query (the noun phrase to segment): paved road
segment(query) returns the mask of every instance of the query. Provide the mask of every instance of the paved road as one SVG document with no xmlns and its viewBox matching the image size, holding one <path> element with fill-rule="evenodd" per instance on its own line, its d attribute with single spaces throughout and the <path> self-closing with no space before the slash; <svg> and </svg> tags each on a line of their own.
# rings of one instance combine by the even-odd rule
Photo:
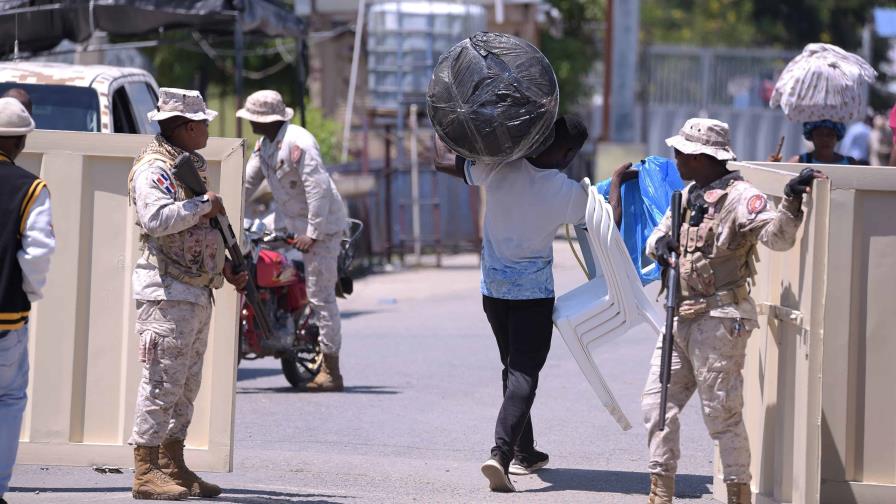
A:
<svg viewBox="0 0 896 504">
<path fill-rule="evenodd" d="M 647 488 L 645 434 L 640 424 L 639 399 L 654 338 L 642 331 L 610 344 L 601 367 L 635 428 L 623 433 L 595 398 L 556 331 L 553 348 L 543 373 L 532 417 L 539 448 L 551 454 L 551 466 L 535 476 L 513 478 L 520 493 L 509 495 L 491 494 L 477 468 L 488 457 L 500 395 L 500 374 L 496 348 L 480 305 L 477 260 L 472 254 L 447 258 L 445 268 L 412 270 L 372 276 L 357 283 L 355 296 L 341 305 L 345 315 L 343 368 L 347 386 L 347 394 L 293 394 L 280 373 L 278 360 L 262 360 L 245 364 L 238 371 L 234 473 L 207 475 L 227 490 L 217 502 L 250 503 L 403 503 L 408 502 L 645 503 Z M 85 468 L 17 466 L 7 498 L 11 503 L 130 502 L 130 475 L 101 475 Z M 684 411 L 683 450 L 677 492 L 682 502 L 711 502 L 712 447 L 695 402 Z M 564 242 L 557 242 L 555 272 L 558 293 L 569 289 L 583 279 Z"/>
</svg>

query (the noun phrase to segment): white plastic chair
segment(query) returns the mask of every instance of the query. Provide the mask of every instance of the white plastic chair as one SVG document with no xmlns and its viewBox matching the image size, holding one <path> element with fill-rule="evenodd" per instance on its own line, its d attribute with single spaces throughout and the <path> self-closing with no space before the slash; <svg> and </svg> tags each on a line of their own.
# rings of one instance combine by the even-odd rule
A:
<svg viewBox="0 0 896 504">
<path fill-rule="evenodd" d="M 611 207 L 587 180 L 582 183 L 588 185 L 589 199 L 586 214 L 586 232 L 577 231 L 580 246 L 589 269 L 589 281 L 556 299 L 553 316 L 554 322 L 578 365 L 601 402 L 624 431 L 632 427 L 603 377 L 593 357 L 599 346 L 608 341 L 622 336 L 641 323 L 646 323 L 659 333 L 663 327 L 663 316 L 644 291 L 638 275 L 613 220 Z"/>
</svg>

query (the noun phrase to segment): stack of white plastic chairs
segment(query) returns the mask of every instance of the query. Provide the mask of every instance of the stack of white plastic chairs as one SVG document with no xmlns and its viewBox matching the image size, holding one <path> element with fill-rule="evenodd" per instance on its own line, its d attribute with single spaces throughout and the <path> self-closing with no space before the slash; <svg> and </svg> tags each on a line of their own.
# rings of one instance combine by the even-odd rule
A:
<svg viewBox="0 0 896 504">
<path fill-rule="evenodd" d="M 663 315 L 646 294 L 614 222 L 611 207 L 586 179 L 583 184 L 588 184 L 589 200 L 586 215 L 586 233 L 578 233 L 580 247 L 588 263 L 590 281 L 557 298 L 553 314 L 554 322 L 580 368 L 602 403 L 624 431 L 630 429 L 631 425 L 605 381 L 592 356 L 601 344 L 627 333 L 638 324 L 646 323 L 658 333 L 664 328 Z"/>
</svg>

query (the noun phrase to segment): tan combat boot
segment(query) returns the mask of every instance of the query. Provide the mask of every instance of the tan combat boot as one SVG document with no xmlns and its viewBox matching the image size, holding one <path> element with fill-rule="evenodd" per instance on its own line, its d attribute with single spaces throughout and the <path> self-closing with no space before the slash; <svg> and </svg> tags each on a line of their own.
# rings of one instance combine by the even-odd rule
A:
<svg viewBox="0 0 896 504">
<path fill-rule="evenodd" d="M 159 454 L 159 465 L 163 472 L 179 485 L 187 489 L 191 497 L 215 497 L 221 494 L 223 490 L 218 486 L 204 481 L 186 466 L 184 459 L 184 441 L 179 439 L 171 439 L 162 444 Z"/>
<path fill-rule="evenodd" d="M 651 485 L 648 504 L 672 504 L 674 493 L 674 476 L 664 476 L 656 474 L 651 474 Z"/>
<path fill-rule="evenodd" d="M 143 500 L 181 500 L 190 497 L 187 489 L 179 485 L 162 471 L 159 466 L 159 446 L 136 446 L 134 450 L 135 462 L 135 471 L 132 489 L 132 495 L 134 499 Z"/>
<path fill-rule="evenodd" d="M 751 490 L 748 483 L 726 483 L 728 499 L 727 500 L 728 504 L 751 504 Z"/>
<path fill-rule="evenodd" d="M 323 361 L 319 372 L 313 381 L 306 385 L 305 390 L 316 392 L 331 392 L 329 391 L 339 392 L 343 391 L 343 379 L 339 367 L 339 359 L 338 354 L 323 354 Z"/>
</svg>

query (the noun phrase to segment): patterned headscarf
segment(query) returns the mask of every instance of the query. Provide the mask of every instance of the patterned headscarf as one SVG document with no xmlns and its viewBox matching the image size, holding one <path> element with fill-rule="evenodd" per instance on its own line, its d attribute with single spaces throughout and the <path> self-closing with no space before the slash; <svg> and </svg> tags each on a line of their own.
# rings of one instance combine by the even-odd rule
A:
<svg viewBox="0 0 896 504">
<path fill-rule="evenodd" d="M 843 122 L 838 122 L 827 119 L 803 123 L 803 133 L 804 137 L 807 141 L 811 141 L 812 131 L 820 127 L 826 127 L 834 130 L 838 141 L 844 137 L 846 130 L 846 126 Z"/>
</svg>

